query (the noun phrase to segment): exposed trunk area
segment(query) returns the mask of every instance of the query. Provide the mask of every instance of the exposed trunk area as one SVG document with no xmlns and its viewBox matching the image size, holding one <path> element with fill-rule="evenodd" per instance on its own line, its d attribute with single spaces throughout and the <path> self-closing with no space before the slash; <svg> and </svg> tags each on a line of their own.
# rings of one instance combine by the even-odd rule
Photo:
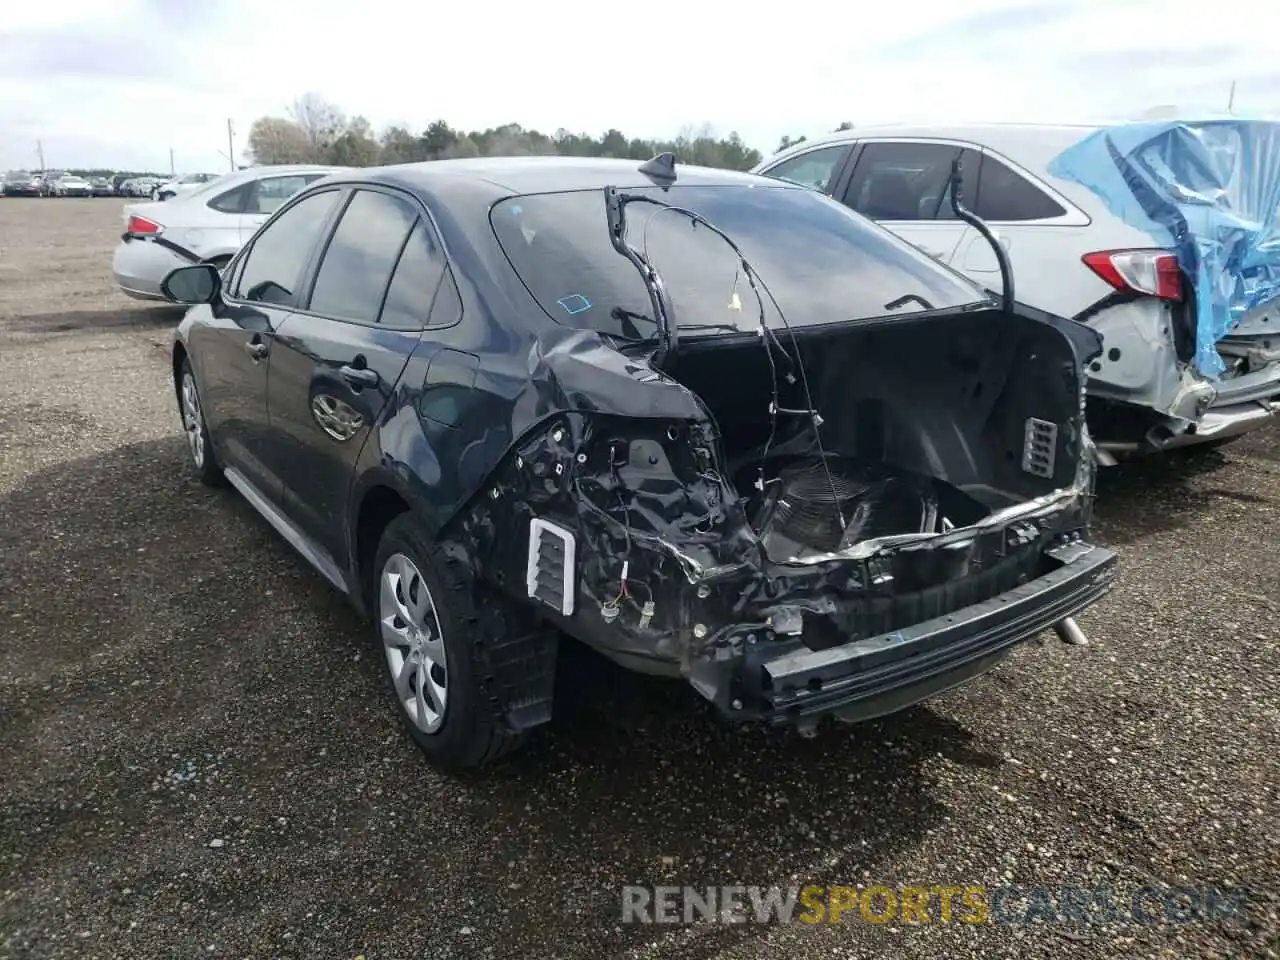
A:
<svg viewBox="0 0 1280 960">
<path fill-rule="evenodd" d="M 701 396 L 722 431 L 724 469 L 748 504 L 748 515 L 774 561 L 812 558 L 871 539 L 898 534 L 940 532 L 971 524 L 996 511 L 1073 485 L 1079 460 L 1081 413 L 1080 372 L 1073 347 L 1059 331 L 1034 320 L 988 311 L 797 333 L 800 363 L 795 362 L 796 347 L 784 329 L 770 355 L 762 344 L 686 340 L 675 357 L 670 373 Z M 806 378 L 821 425 L 821 447 L 816 442 L 804 386 Z M 778 413 L 769 414 L 776 379 Z"/>
</svg>

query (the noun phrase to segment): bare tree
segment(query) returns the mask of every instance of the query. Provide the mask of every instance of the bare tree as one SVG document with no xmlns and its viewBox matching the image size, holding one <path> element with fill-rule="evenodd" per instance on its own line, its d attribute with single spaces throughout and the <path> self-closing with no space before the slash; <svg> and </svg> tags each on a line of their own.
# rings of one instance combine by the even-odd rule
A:
<svg viewBox="0 0 1280 960">
<path fill-rule="evenodd" d="M 309 92 L 297 99 L 289 109 L 290 116 L 303 132 L 310 149 L 309 160 L 313 162 L 325 162 L 330 146 L 344 133 L 345 119 L 340 110 L 317 94 Z"/>
<path fill-rule="evenodd" d="M 292 120 L 275 117 L 262 117 L 254 121 L 248 133 L 246 152 L 255 164 L 278 164 L 307 162 L 310 158 L 311 146 L 302 128 Z"/>
</svg>

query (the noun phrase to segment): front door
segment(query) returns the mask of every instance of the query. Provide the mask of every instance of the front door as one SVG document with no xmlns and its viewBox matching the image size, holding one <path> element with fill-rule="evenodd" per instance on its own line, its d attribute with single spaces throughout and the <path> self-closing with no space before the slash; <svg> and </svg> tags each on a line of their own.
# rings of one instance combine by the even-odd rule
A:
<svg viewBox="0 0 1280 960">
<path fill-rule="evenodd" d="M 341 191 L 333 190 L 308 196 L 268 225 L 225 275 L 226 288 L 220 300 L 211 307 L 215 322 L 203 336 L 206 342 L 193 345 L 193 353 L 210 358 L 202 371 L 202 397 L 207 422 L 226 466 L 237 468 L 266 499 L 279 503 L 280 481 L 267 408 L 268 377 L 279 332 L 293 312 L 299 286 L 325 222 L 333 213 Z"/>
<path fill-rule="evenodd" d="M 317 267 L 306 311 L 291 316 L 277 335 L 270 373 L 268 408 L 279 461 L 285 510 L 299 527 L 341 566 L 350 560 L 344 522 L 354 469 L 364 443 L 389 404 L 396 403 L 398 378 L 422 337 L 429 307 L 442 271 L 422 260 L 422 241 L 427 229 L 415 202 L 396 192 L 362 188 L 353 192 Z"/>
<path fill-rule="evenodd" d="M 211 306 L 212 318 L 208 325 L 193 325 L 190 345 L 192 354 L 199 362 L 197 373 L 203 412 L 220 461 L 225 466 L 237 469 L 271 501 L 277 502 L 279 493 L 278 481 L 265 466 L 264 447 L 268 443 L 267 394 L 268 359 L 275 333 L 289 314 L 288 310 L 264 303 L 217 302 Z"/>
</svg>

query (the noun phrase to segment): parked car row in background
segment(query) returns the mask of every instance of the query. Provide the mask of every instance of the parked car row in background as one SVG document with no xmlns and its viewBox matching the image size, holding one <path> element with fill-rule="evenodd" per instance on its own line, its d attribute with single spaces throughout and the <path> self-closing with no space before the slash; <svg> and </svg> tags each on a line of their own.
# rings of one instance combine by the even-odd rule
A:
<svg viewBox="0 0 1280 960">
<path fill-rule="evenodd" d="M 217 174 L 203 173 L 189 174 L 168 179 L 150 175 L 117 174 L 110 178 L 99 176 L 84 177 L 64 171 L 36 171 L 16 170 L 5 174 L 3 181 L 3 195 L 17 197 L 96 197 L 119 196 L 168 200 L 180 194 L 198 189 L 219 178 Z"/>
</svg>

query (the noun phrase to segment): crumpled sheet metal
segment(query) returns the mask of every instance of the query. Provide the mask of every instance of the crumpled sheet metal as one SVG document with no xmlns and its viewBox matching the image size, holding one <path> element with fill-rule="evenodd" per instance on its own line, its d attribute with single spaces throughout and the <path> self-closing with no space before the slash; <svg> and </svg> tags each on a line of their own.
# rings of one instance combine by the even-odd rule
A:
<svg viewBox="0 0 1280 960">
<path fill-rule="evenodd" d="M 1215 348 L 1249 310 L 1280 296 L 1280 122 L 1232 118 L 1125 124 L 1101 129 L 1059 154 L 1048 166 L 1052 175 L 1083 184 L 1101 197 L 1115 216 L 1151 235 L 1156 245 L 1173 249 L 1186 276 L 1193 279 L 1197 300 L 1196 368 L 1205 376 L 1216 381 L 1225 367 Z"/>
</svg>

